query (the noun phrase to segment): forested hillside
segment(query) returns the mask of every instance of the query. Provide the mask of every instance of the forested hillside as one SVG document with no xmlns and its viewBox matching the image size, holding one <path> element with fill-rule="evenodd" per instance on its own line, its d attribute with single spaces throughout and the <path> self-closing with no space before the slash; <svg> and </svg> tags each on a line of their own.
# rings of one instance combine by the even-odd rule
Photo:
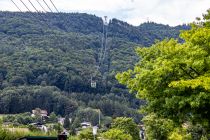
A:
<svg viewBox="0 0 210 140">
<path fill-rule="evenodd" d="M 103 115 L 105 121 L 107 117 L 127 116 L 132 117 L 138 122 L 141 115 L 136 111 L 143 102 L 143 101 L 135 99 L 135 95 L 128 94 L 127 90 L 114 79 L 117 72 L 124 71 L 134 66 L 138 59 L 135 53 L 136 46 L 148 46 L 152 44 L 157 40 L 161 40 L 165 38 L 178 38 L 179 31 L 183 29 L 188 29 L 189 27 L 185 25 L 183 26 L 171 27 L 164 25 L 153 23 L 145 23 L 137 27 L 133 26 L 121 21 L 114 19 L 110 20 L 108 27 L 107 49 L 106 58 L 102 67 L 97 73 L 96 79 L 97 85 L 96 89 L 90 87 L 90 79 L 92 74 L 96 71 L 96 67 L 99 61 L 99 57 L 101 46 L 101 41 L 103 20 L 93 15 L 74 13 L 41 13 L 43 14 L 28 13 L 0 12 L 0 105 L 0 113 L 18 113 L 30 111 L 37 107 L 65 116 L 70 114 L 71 117 L 79 116 L 79 113 L 83 113 L 87 112 L 85 108 L 90 107 L 89 109 L 96 113 L 95 109 L 100 109 Z M 96 115 L 94 119 L 87 116 L 87 118 L 81 118 L 81 120 L 92 121 L 98 120 Z M 75 119 L 75 125 L 80 122 Z"/>
</svg>

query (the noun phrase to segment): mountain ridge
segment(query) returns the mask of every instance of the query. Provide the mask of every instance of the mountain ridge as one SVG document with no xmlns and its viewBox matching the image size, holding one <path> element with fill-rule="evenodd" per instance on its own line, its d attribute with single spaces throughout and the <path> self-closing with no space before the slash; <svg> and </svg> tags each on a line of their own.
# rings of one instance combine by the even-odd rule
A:
<svg viewBox="0 0 210 140">
<path fill-rule="evenodd" d="M 85 13 L 41 13 L 41 14 L 26 12 L 27 13 L 15 12 L 1 12 L 0 17 L 4 17 L 6 16 L 11 18 L 13 16 L 21 17 L 25 20 L 25 23 L 29 22 L 29 24 L 32 20 L 34 23 L 40 24 L 37 21 L 41 23 L 41 24 L 46 27 L 54 29 L 52 30 L 57 30 L 65 32 L 77 32 L 85 34 L 99 34 L 103 32 L 102 23 L 103 25 L 103 19 L 94 15 L 90 15 Z M 163 37 L 157 39 L 172 38 L 178 38 L 179 32 L 179 30 L 186 30 L 191 28 L 187 25 L 179 25 L 174 27 L 170 27 L 169 25 L 158 24 L 153 22 L 142 23 L 142 24 L 138 26 L 134 26 L 129 24 L 126 22 L 121 21 L 115 18 L 111 19 L 110 18 L 109 26 L 109 30 L 108 35 L 111 37 L 117 37 L 122 38 L 135 43 L 140 44 L 144 46 L 148 46 L 152 45 L 157 37 L 158 34 Z M 157 29 L 159 30 L 157 35 L 156 33 L 155 35 L 155 29 L 157 33 Z M 39 32 L 44 32 L 39 28 Z M 25 19 L 30 18 L 30 21 L 28 21 Z M 147 36 L 151 36 L 150 38 Z M 146 40 L 148 41 L 143 41 Z"/>
</svg>

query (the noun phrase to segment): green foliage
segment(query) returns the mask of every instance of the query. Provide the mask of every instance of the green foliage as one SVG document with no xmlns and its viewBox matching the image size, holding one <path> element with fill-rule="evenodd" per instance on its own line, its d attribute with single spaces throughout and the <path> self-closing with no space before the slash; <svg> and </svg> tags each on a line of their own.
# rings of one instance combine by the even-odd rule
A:
<svg viewBox="0 0 210 140">
<path fill-rule="evenodd" d="M 51 113 L 50 113 L 48 122 L 55 123 L 59 120 L 58 119 L 57 115 L 53 112 Z"/>
<path fill-rule="evenodd" d="M 17 140 L 19 138 L 23 137 L 25 133 L 17 133 L 19 132 L 13 133 L 4 129 L 0 128 L 0 139 L 3 140 Z"/>
<path fill-rule="evenodd" d="M 153 44 L 155 41 L 156 40 L 162 40 L 165 38 L 178 38 L 179 32 L 181 30 L 185 30 L 189 29 L 189 26 L 185 25 L 181 26 L 171 27 L 167 25 L 155 24 L 157 23 L 150 22 L 144 23 L 137 27 L 134 27 L 125 22 L 115 19 L 112 19 L 112 20 L 109 26 L 110 36 L 114 36 L 117 37 L 125 39 L 123 40 L 128 40 L 145 46 L 149 46 Z"/>
<path fill-rule="evenodd" d="M 0 126 L 1 126 L 3 122 L 3 118 L 0 117 Z"/>
<path fill-rule="evenodd" d="M 192 140 L 192 139 L 191 135 L 186 132 L 186 129 L 180 128 L 175 128 L 173 132 L 171 132 L 169 137 L 167 138 L 170 140 Z"/>
<path fill-rule="evenodd" d="M 175 133 L 171 134 L 171 133 L 174 129 L 175 125 L 174 127 L 174 122 L 172 120 L 163 118 L 160 118 L 154 114 L 149 114 L 151 115 L 147 115 L 143 120 L 145 127 L 146 125 L 146 130 L 145 130 L 147 135 L 145 136 L 150 140 L 151 140 L 155 138 L 156 139 L 161 140 L 165 140 L 167 139 L 169 135 L 173 135 L 170 137 L 172 137 L 178 133 Z"/>
<path fill-rule="evenodd" d="M 83 129 L 83 130 L 79 132 L 78 138 L 81 140 L 83 139 L 84 140 L 93 140 L 94 138 L 92 131 L 92 129 Z M 95 139 L 97 140 L 97 138 Z"/>
<path fill-rule="evenodd" d="M 74 127 L 78 127 L 81 125 L 79 124 L 85 121 L 88 122 L 92 122 L 90 123 L 94 126 L 98 124 L 99 124 L 99 114 L 98 110 L 90 108 L 86 108 L 82 109 L 83 108 L 79 109 L 78 110 L 76 113 L 75 120 L 73 121 L 73 125 Z M 101 121 L 103 121 L 104 117 L 102 113 L 100 113 Z"/>
<path fill-rule="evenodd" d="M 70 136 L 69 135 L 68 140 L 78 140 L 80 139 L 76 136 Z"/>
<path fill-rule="evenodd" d="M 63 128 L 61 124 L 59 123 L 55 123 L 57 124 L 53 125 L 53 129 L 54 129 L 59 133 L 61 133 L 63 130 Z"/>
<path fill-rule="evenodd" d="M 31 123 L 35 122 L 36 118 L 31 117 L 31 113 L 27 112 L 25 113 L 14 115 L 7 115 L 3 117 L 3 122 L 10 122 L 14 124 L 27 125 Z"/>
<path fill-rule="evenodd" d="M 69 129 L 71 124 L 70 125 L 70 120 L 68 119 L 70 119 L 68 115 L 66 115 L 65 118 L 63 127 L 67 129 Z"/>
<path fill-rule="evenodd" d="M 71 126 L 71 129 L 75 129 L 76 128 L 81 127 L 81 123 L 84 122 L 89 122 L 94 126 L 98 126 L 99 124 L 99 111 L 98 109 L 88 108 L 82 108 L 78 109 L 78 110 L 73 118 L 73 122 Z M 100 110 L 100 126 L 103 127 L 110 126 L 110 125 L 112 121 L 112 117 L 104 116 L 102 112 Z"/>
<path fill-rule="evenodd" d="M 123 130 L 114 128 L 109 130 L 108 131 L 103 133 L 102 136 L 104 138 L 108 140 L 132 140 L 132 136 L 131 135 L 124 132 Z"/>
<path fill-rule="evenodd" d="M 209 87 L 210 83 L 210 45 L 209 47 L 210 39 L 210 34 L 209 21 L 205 21 L 202 25 L 193 25 L 191 30 L 182 32 L 180 36 L 184 39 L 185 43 L 180 43 L 176 40 L 172 39 L 158 42 L 149 48 L 138 48 L 137 53 L 141 59 L 133 69 L 126 72 L 121 73 L 116 76 L 119 81 L 130 89 L 130 91 L 136 93 L 138 97 L 147 101 L 147 105 L 141 110 L 146 114 L 145 121 L 147 124 L 146 128 L 151 131 L 147 131 L 147 135 L 152 137 L 149 139 L 166 139 L 169 134 L 167 128 L 174 129 L 181 126 L 185 123 L 190 123 L 191 126 L 201 125 L 203 131 L 196 135 L 207 137 L 210 132 L 209 125 L 210 121 L 209 116 L 210 97 L 209 95 L 210 91 Z M 157 136 L 153 135 L 157 129 L 149 129 L 154 126 L 157 127 L 160 122 L 163 129 L 157 130 L 160 132 L 164 132 Z M 155 119 L 161 120 L 163 121 L 155 121 Z M 148 117 L 150 121 L 147 123 Z M 206 19 L 204 15 L 204 19 Z"/>
<path fill-rule="evenodd" d="M 28 129 L 32 132 L 40 132 L 41 130 L 35 126 L 33 125 L 28 125 Z"/>
<path fill-rule="evenodd" d="M 114 128 L 119 129 L 123 131 L 127 134 L 131 136 L 132 136 L 132 138 L 133 140 L 137 140 L 141 139 L 139 137 L 139 130 L 137 125 L 133 120 L 132 118 L 119 117 L 115 119 L 114 119 L 112 123 L 112 126 L 110 127 Z"/>
<path fill-rule="evenodd" d="M 57 136 L 57 133 L 51 132 L 53 133 L 49 133 L 47 134 L 40 131 L 31 132 L 30 130 L 30 132 L 20 131 L 10 131 L 6 129 L 3 129 L 0 125 L 0 140 L 16 140 L 22 138 L 26 136 Z"/>
<path fill-rule="evenodd" d="M 30 111 L 35 108 L 43 108 L 47 110 L 50 112 L 54 111 L 58 114 L 64 115 L 65 114 L 69 114 L 77 109 L 77 105 L 78 106 L 76 102 L 70 99 L 69 99 L 62 95 L 60 90 L 54 87 L 50 87 L 32 86 L 20 86 L 18 87 L 10 87 L 3 89 L 5 90 L 0 91 L 0 104 L 1 108 L 0 109 L 0 113 L 18 113 Z"/>
</svg>

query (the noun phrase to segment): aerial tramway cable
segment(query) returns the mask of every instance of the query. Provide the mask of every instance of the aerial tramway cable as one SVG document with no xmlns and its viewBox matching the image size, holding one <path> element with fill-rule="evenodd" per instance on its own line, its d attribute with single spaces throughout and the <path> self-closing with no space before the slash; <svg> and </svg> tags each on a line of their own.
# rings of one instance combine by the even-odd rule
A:
<svg viewBox="0 0 210 140">
<path fill-rule="evenodd" d="M 20 0 L 21 2 L 28 11 L 30 14 L 32 16 L 36 18 L 38 18 L 36 16 L 28 7 L 22 0 Z"/>
<path fill-rule="evenodd" d="M 46 10 L 45 9 L 41 3 L 40 4 L 39 0 L 36 0 L 39 5 L 43 10 L 45 12 L 49 12 Z"/>
<path fill-rule="evenodd" d="M 43 17 L 34 5 L 31 1 L 32 0 L 28 0 L 29 2 L 35 10 L 39 16 L 40 16 L 43 21 L 45 21 L 45 19 Z M 48 23 L 46 21 L 45 24 L 49 27 L 50 27 Z"/>
<path fill-rule="evenodd" d="M 51 9 L 45 0 L 43 0 L 43 1 L 50 11 L 53 13 L 52 9 Z"/>
<path fill-rule="evenodd" d="M 107 18 L 105 15 L 105 31 L 104 35 L 105 37 L 104 48 L 104 52 L 102 62 L 102 64 L 105 60 L 107 49 L 107 39 L 108 25 Z"/>
<path fill-rule="evenodd" d="M 101 68 L 104 62 L 106 56 L 107 46 L 107 35 L 108 27 L 107 16 L 105 16 L 103 22 L 103 32 L 102 37 L 101 41 L 102 39 L 101 45 L 101 49 L 99 55 L 99 61 L 97 67 L 96 65 L 96 69 L 95 71 L 91 77 L 91 86 L 92 88 L 96 88 L 96 81 L 92 79 L 95 78 L 97 73 Z"/>
<path fill-rule="evenodd" d="M 35 10 L 36 11 L 39 13 L 39 12 L 32 2 L 29 0 L 28 0 L 29 2 Z"/>
<path fill-rule="evenodd" d="M 103 31 L 102 40 L 101 51 L 99 57 L 100 55 L 99 63 L 99 65 L 100 67 L 103 63 L 106 55 L 107 43 L 107 37 L 108 27 L 107 16 L 104 17 L 103 26 Z"/>
<path fill-rule="evenodd" d="M 102 37 L 101 42 L 102 40 L 101 45 L 101 50 L 99 56 L 99 68 L 101 65 L 102 60 L 103 56 L 104 46 L 104 41 L 105 37 L 104 39 L 105 26 L 103 22 L 103 30 Z"/>
<path fill-rule="evenodd" d="M 49 29 L 50 27 L 50 25 L 46 22 L 44 18 L 37 9 L 34 5 L 30 0 L 28 0 L 32 6 L 41 18 L 42 20 L 39 21 L 43 24 L 46 24 Z M 35 12 L 32 12 L 26 4 L 21 0 L 20 0 L 21 2 L 28 11 L 30 15 L 34 17 L 34 18 L 38 18 L 37 17 L 34 13 Z M 19 9 L 20 12 L 22 12 L 22 11 L 13 0 L 11 0 L 15 6 Z M 40 5 L 42 4 L 37 0 L 37 1 L 39 4 L 43 9 L 44 11 L 44 7 Z M 45 1 L 46 5 L 49 5 L 46 3 Z"/>
<path fill-rule="evenodd" d="M 11 0 L 12 2 L 21 13 L 22 11 L 18 6 L 13 0 Z"/>
<path fill-rule="evenodd" d="M 51 3 L 57 12 L 59 13 L 59 12 L 57 8 L 53 2 L 51 1 L 53 0 L 50 0 Z"/>
<path fill-rule="evenodd" d="M 32 12 L 22 0 L 20 0 L 21 2 L 30 13 L 32 13 Z"/>
</svg>

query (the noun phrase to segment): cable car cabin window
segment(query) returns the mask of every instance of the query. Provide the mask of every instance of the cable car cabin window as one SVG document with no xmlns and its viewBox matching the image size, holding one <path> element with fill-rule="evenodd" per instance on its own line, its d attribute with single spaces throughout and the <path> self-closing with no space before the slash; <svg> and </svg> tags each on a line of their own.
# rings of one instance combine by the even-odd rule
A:
<svg viewBox="0 0 210 140">
<path fill-rule="evenodd" d="M 93 81 L 92 80 L 91 85 L 92 88 L 96 88 L 96 83 L 97 82 Z"/>
</svg>

